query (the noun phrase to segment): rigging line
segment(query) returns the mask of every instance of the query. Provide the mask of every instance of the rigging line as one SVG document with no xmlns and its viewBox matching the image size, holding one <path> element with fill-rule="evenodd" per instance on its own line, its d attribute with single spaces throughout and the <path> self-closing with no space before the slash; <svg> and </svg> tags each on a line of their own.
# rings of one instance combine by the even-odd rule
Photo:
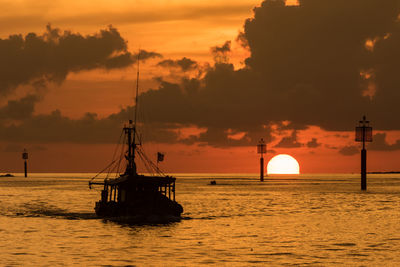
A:
<svg viewBox="0 0 400 267">
<path fill-rule="evenodd" d="M 111 168 L 110 173 L 114 173 L 115 175 L 114 179 L 115 178 L 117 178 L 117 173 L 116 175 L 117 171 L 116 168 L 117 170 L 117 164 L 114 164 L 112 170 Z"/>
<path fill-rule="evenodd" d="M 107 169 L 110 170 L 110 167 L 115 163 L 116 159 L 114 159 L 115 157 L 116 152 L 117 152 L 118 147 L 117 145 L 116 149 L 115 149 L 113 154 L 111 163 L 110 163 L 102 170 L 93 177 L 91 179 L 89 182 L 91 182 L 96 178 L 102 173 L 106 171 Z M 122 131 L 121 134 L 119 137 L 118 143 L 120 142 L 122 134 Z M 110 172 L 108 171 L 107 176 L 107 178 Z"/>
<path fill-rule="evenodd" d="M 137 152 L 139 156 L 141 161 L 144 165 L 147 170 L 147 171 L 150 175 L 152 172 L 151 168 L 150 167 L 146 161 L 144 156 L 142 150 L 138 148 L 137 151 Z"/>
<path fill-rule="evenodd" d="M 118 140 L 117 146 L 115 147 L 112 158 L 112 159 L 114 163 L 117 159 L 115 157 L 120 146 L 120 142 L 123 134 L 123 130 L 122 130 Z M 112 170 L 113 169 L 109 169 L 109 171 L 107 175 L 107 179 L 110 174 Z"/>
<path fill-rule="evenodd" d="M 150 174 L 153 176 L 154 176 L 154 170 L 153 170 L 151 165 L 148 161 L 146 156 L 142 150 L 138 150 L 138 152 L 140 156 L 142 161 L 145 165 L 148 172 Z"/>
<path fill-rule="evenodd" d="M 150 171 L 149 167 L 147 163 L 144 159 L 142 154 L 140 150 L 138 148 L 137 153 L 141 161 L 141 163 L 142 161 L 145 168 L 146 168 L 147 172 L 151 172 Z"/>
<path fill-rule="evenodd" d="M 145 166 L 147 170 L 147 171 L 150 175 L 154 176 L 153 172 L 151 168 L 148 164 L 145 164 Z M 143 156 L 142 154 L 141 156 Z"/>
<path fill-rule="evenodd" d="M 121 158 L 118 159 L 118 164 L 114 164 L 112 168 L 111 170 L 110 168 L 110 173 L 114 173 L 115 174 L 114 178 L 117 178 L 118 174 L 118 167 L 121 160 Z"/>
<path fill-rule="evenodd" d="M 120 169 L 120 165 L 123 157 L 124 156 L 124 152 L 123 147 L 122 145 L 120 156 L 118 162 L 117 169 L 117 173 L 118 173 Z M 126 140 L 126 136 L 124 133 L 123 138 L 123 143 L 124 145 Z"/>
<path fill-rule="evenodd" d="M 113 174 L 117 166 L 117 163 L 116 163 L 114 164 L 113 165 L 109 170 L 109 172 L 107 178 L 110 176 L 111 176 L 112 172 Z M 116 158 L 115 161 L 119 160 L 120 159 Z"/>
<path fill-rule="evenodd" d="M 151 160 L 150 163 L 155 170 L 159 175 L 161 175 L 165 176 L 165 175 L 161 170 L 160 168 L 159 170 L 159 166 L 158 168 Z"/>
<path fill-rule="evenodd" d="M 138 150 L 143 156 L 147 162 L 153 169 L 153 172 L 154 170 L 157 174 L 161 175 L 164 175 L 165 177 L 165 175 L 151 160 L 146 156 L 142 150 L 141 148 L 140 150 Z"/>
<path fill-rule="evenodd" d="M 118 144 L 115 149 L 113 155 L 112 159 L 114 159 L 114 157 L 115 157 L 120 144 L 121 139 L 124 131 L 122 130 L 121 132 L 118 140 Z"/>
<path fill-rule="evenodd" d="M 106 165 L 108 166 L 94 176 L 95 177 L 91 178 L 90 182 L 91 182 L 99 175 L 109 168 L 115 161 L 116 160 L 112 161 L 109 165 Z"/>
<path fill-rule="evenodd" d="M 140 149 L 148 163 L 153 169 L 153 172 L 157 174 L 162 174 L 162 171 L 157 167 L 156 166 L 152 160 L 150 159 L 149 159 L 144 150 L 142 146 Z"/>
<path fill-rule="evenodd" d="M 141 154 L 141 155 L 143 162 L 145 162 L 146 167 L 149 174 L 153 176 L 155 176 L 154 169 L 153 170 L 151 165 L 147 160 L 146 162 L 146 158 L 145 153 L 144 155 L 142 151 Z"/>
<path fill-rule="evenodd" d="M 143 153 L 139 150 L 138 149 L 138 154 L 144 165 L 148 172 L 148 173 L 152 173 L 151 167 L 149 166 L 144 157 Z"/>
</svg>

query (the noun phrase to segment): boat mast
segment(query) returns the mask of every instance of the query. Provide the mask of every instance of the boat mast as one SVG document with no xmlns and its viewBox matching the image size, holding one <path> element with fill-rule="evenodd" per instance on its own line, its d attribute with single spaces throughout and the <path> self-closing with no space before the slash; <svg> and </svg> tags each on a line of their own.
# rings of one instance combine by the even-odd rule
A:
<svg viewBox="0 0 400 267">
<path fill-rule="evenodd" d="M 139 71 L 140 53 L 140 49 L 137 58 L 137 79 L 136 86 L 135 103 L 134 118 L 134 122 L 131 121 L 133 120 L 129 120 L 129 126 L 124 128 L 125 133 L 128 135 L 127 141 L 128 143 L 128 163 L 127 168 L 125 173 L 128 174 L 136 175 L 137 173 L 136 165 L 135 160 L 136 140 L 136 136 L 137 114 L 138 100 L 139 78 Z"/>
<path fill-rule="evenodd" d="M 137 114 L 138 101 L 138 97 L 139 79 L 139 72 L 140 54 L 140 48 L 138 53 L 137 60 L 137 76 L 136 87 L 135 102 L 135 106 L 134 123 L 134 132 L 136 133 Z M 135 140 L 135 134 L 134 136 L 134 142 Z"/>
</svg>

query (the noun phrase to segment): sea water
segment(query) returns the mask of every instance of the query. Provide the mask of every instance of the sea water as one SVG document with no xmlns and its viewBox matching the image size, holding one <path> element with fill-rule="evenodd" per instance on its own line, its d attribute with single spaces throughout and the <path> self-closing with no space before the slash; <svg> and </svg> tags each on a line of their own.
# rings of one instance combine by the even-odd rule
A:
<svg viewBox="0 0 400 267">
<path fill-rule="evenodd" d="M 185 208 L 181 221 L 167 224 L 143 225 L 120 224 L 97 218 L 94 213 L 94 202 L 99 200 L 101 187 L 89 190 L 88 185 L 91 174 L 31 174 L 27 179 L 21 176 L 0 179 L 0 266 L 48 266 L 63 265 L 94 266 L 156 266 L 227 265 L 249 266 L 310 265 L 322 266 L 333 265 L 400 265 L 400 174 L 368 175 L 368 191 L 361 192 L 359 175 L 352 174 L 283 176 L 267 177 L 264 182 L 259 182 L 257 175 L 222 174 L 177 174 L 176 200 Z M 210 185 L 210 180 L 215 180 L 217 185 Z"/>
</svg>

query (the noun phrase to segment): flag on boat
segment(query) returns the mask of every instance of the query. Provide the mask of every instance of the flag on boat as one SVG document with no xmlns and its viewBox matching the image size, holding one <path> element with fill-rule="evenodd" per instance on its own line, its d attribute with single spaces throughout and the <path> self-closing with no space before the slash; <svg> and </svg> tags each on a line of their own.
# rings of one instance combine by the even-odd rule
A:
<svg viewBox="0 0 400 267">
<path fill-rule="evenodd" d="M 159 152 L 157 154 L 157 162 L 162 162 L 164 159 L 164 154 Z"/>
</svg>

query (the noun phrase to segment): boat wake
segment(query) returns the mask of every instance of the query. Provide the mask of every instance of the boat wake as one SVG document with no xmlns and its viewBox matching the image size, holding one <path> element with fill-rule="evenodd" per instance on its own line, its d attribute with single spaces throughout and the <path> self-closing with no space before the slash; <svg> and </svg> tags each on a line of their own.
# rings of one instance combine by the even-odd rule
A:
<svg viewBox="0 0 400 267">
<path fill-rule="evenodd" d="M 13 208 L 9 207 L 0 209 L 0 216 L 15 217 L 41 217 L 61 219 L 70 220 L 82 220 L 99 219 L 93 211 L 92 213 L 88 212 L 74 212 L 59 208 L 51 205 L 39 204 L 25 203 L 19 207 Z"/>
<path fill-rule="evenodd" d="M 126 216 L 103 218 L 99 217 L 93 212 L 74 212 L 44 203 L 26 203 L 17 207 L 4 207 L 0 208 L 0 216 L 12 217 L 17 218 L 17 217 L 34 218 L 48 218 L 68 220 L 94 220 L 92 219 L 114 222 L 124 224 L 136 225 L 151 224 L 167 224 L 182 221 L 181 217 L 169 215 L 148 215 Z"/>
</svg>

